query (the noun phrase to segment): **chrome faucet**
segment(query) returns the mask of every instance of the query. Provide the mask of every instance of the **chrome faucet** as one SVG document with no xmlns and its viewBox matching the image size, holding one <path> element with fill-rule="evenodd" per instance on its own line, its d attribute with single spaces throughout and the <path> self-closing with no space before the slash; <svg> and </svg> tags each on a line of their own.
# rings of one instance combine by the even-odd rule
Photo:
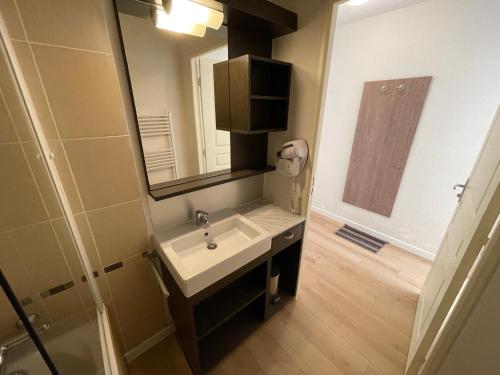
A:
<svg viewBox="0 0 500 375">
<path fill-rule="evenodd" d="M 203 226 L 209 225 L 208 213 L 204 211 L 200 210 L 197 210 L 195 214 L 195 224 L 198 226 L 204 225 Z"/>
</svg>

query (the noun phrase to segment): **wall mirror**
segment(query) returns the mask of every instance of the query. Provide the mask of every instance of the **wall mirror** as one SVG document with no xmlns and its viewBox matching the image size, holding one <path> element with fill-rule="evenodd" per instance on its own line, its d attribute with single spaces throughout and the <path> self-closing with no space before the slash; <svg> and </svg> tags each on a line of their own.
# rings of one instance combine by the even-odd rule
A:
<svg viewBox="0 0 500 375">
<path fill-rule="evenodd" d="M 210 11 L 214 10 L 216 25 L 198 26 L 186 31 L 194 35 L 166 30 L 161 23 L 170 21 L 158 18 L 157 7 L 146 1 L 130 0 L 115 0 L 124 51 L 136 113 L 138 130 L 150 191 L 186 182 L 229 173 L 231 168 L 230 145 L 230 132 L 216 129 L 213 72 L 213 65 L 228 59 L 227 30 L 222 24 L 222 7 L 218 10 L 219 2 L 210 2 Z M 185 26 L 173 24 L 166 27 L 175 28 Z"/>
</svg>

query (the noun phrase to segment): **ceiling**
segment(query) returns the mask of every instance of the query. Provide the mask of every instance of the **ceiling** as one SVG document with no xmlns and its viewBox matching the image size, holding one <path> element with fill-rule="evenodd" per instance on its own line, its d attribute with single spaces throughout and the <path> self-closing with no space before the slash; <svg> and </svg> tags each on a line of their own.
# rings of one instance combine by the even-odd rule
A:
<svg viewBox="0 0 500 375">
<path fill-rule="evenodd" d="M 368 0 L 368 2 L 358 6 L 351 6 L 346 3 L 339 6 L 337 24 L 342 25 L 360 20 L 366 18 L 378 15 L 398 9 L 420 3 L 429 0 Z"/>
</svg>

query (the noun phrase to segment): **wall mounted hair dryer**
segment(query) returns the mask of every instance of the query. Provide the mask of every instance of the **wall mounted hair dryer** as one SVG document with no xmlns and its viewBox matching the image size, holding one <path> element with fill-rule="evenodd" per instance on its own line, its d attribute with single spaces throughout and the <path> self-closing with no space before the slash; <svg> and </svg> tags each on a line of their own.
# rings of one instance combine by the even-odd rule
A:
<svg viewBox="0 0 500 375">
<path fill-rule="evenodd" d="M 297 190 L 296 177 L 302 172 L 306 165 L 308 157 L 308 146 L 306 140 L 295 140 L 283 144 L 277 154 L 276 166 L 278 173 L 284 176 L 293 178 L 291 188 L 289 194 L 289 208 L 292 213 L 299 214 L 299 201 L 300 191 Z"/>
<path fill-rule="evenodd" d="M 295 140 L 283 144 L 277 154 L 276 168 L 279 174 L 289 177 L 295 177 L 299 175 L 305 167 L 308 157 L 308 146 L 306 140 Z"/>
</svg>

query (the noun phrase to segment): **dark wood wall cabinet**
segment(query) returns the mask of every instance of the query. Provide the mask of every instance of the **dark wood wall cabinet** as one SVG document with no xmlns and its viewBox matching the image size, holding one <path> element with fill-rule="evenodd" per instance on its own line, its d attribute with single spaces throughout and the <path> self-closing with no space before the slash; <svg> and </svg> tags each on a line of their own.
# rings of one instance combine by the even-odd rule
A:
<svg viewBox="0 0 500 375">
<path fill-rule="evenodd" d="M 245 337 L 288 302 L 296 296 L 301 255 L 304 222 L 273 238 L 271 250 L 191 297 L 185 297 L 164 263 L 160 261 L 163 280 L 170 293 L 168 300 L 170 310 L 176 325 L 176 337 L 195 375 L 204 374 L 212 368 Z M 270 282 L 272 269 L 279 269 L 278 299 L 272 295 Z"/>
<path fill-rule="evenodd" d="M 289 103 L 291 71 L 292 65 L 289 63 L 253 55 L 247 54 L 214 65 L 214 80 L 216 109 L 217 129 L 222 130 L 229 130 L 234 133 L 247 134 L 256 134 L 287 130 L 288 111 Z"/>
</svg>

